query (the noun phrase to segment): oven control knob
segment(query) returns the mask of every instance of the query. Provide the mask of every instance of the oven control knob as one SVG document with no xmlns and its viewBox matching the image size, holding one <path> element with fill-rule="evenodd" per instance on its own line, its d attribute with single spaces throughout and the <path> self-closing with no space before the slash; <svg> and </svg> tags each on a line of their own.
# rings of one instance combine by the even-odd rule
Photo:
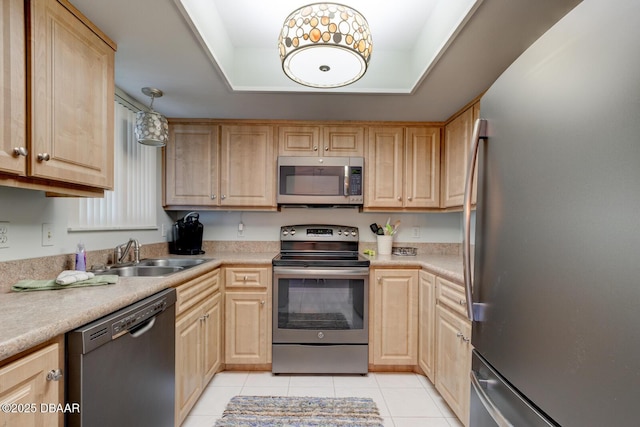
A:
<svg viewBox="0 0 640 427">
<path fill-rule="evenodd" d="M 296 230 L 292 228 L 290 231 L 291 236 L 292 235 L 295 235 L 296 231 Z"/>
<path fill-rule="evenodd" d="M 285 236 L 289 234 L 289 231 L 287 229 L 283 229 L 282 234 Z"/>
<path fill-rule="evenodd" d="M 323 332 L 318 332 L 317 336 L 318 336 L 319 339 L 323 339 L 325 335 L 324 334 Z"/>
<path fill-rule="evenodd" d="M 351 235 L 355 237 L 356 235 L 357 234 L 355 229 L 352 229 L 351 231 Z"/>
</svg>

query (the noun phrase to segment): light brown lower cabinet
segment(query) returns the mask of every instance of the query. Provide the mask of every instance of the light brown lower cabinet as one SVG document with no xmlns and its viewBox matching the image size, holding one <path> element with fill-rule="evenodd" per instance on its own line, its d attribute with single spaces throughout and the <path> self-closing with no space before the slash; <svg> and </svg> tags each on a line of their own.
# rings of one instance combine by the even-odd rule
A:
<svg viewBox="0 0 640 427">
<path fill-rule="evenodd" d="M 271 363 L 271 276 L 269 267 L 257 267 L 244 266 L 225 268 L 225 365 L 262 365 Z"/>
<path fill-rule="evenodd" d="M 435 295 L 436 277 L 432 274 L 425 271 L 420 271 L 418 286 L 418 328 L 419 332 L 418 341 L 418 365 L 428 378 L 435 383 Z"/>
<path fill-rule="evenodd" d="M 453 411 L 466 427 L 469 423 L 469 414 L 471 355 L 472 348 L 471 341 L 471 323 L 464 313 L 464 294 L 461 286 L 437 277 L 436 286 L 437 303 L 435 309 L 435 384 L 436 388 Z"/>
<path fill-rule="evenodd" d="M 63 339 L 61 338 L 55 342 L 32 352 L 0 368 L 0 403 L 2 407 L 0 414 L 0 426 L 30 426 L 53 427 L 64 425 L 63 412 L 43 410 L 40 405 L 62 404 L 64 397 L 64 388 L 63 377 L 56 380 L 48 374 L 58 369 L 63 370 L 64 361 L 63 348 Z"/>
<path fill-rule="evenodd" d="M 373 326 L 370 336 L 370 349 L 373 353 L 372 364 L 377 365 L 403 365 L 410 366 L 417 365 L 418 322 L 417 318 L 418 302 L 417 297 L 418 269 L 373 269 L 370 274 L 371 288 L 370 297 L 372 301 L 370 313 Z"/>
<path fill-rule="evenodd" d="M 175 425 L 179 427 L 201 395 L 204 389 L 220 367 L 222 362 L 222 336 L 223 308 L 219 282 L 219 268 L 204 274 L 200 277 L 177 287 L 178 298 L 175 336 L 176 344 L 176 358 Z"/>
</svg>

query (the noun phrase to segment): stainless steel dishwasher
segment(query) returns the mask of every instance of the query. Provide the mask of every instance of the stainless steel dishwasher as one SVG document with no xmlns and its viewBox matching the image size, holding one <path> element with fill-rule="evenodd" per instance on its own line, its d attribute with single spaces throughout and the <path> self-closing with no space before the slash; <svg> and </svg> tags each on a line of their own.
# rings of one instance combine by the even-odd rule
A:
<svg viewBox="0 0 640 427">
<path fill-rule="evenodd" d="M 67 403 L 80 403 L 80 413 L 67 414 L 67 426 L 102 427 L 122 426 L 151 427 L 174 426 L 175 365 L 175 308 L 176 294 L 174 289 L 167 289 L 68 333 L 66 337 L 67 347 Z"/>
</svg>

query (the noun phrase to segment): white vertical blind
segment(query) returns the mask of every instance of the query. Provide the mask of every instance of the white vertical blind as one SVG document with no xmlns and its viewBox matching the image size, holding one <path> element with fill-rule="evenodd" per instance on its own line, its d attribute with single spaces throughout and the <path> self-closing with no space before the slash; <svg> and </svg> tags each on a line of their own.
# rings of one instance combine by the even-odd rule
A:
<svg viewBox="0 0 640 427">
<path fill-rule="evenodd" d="M 69 230 L 75 231 L 86 230 L 141 229 L 157 228 L 156 210 L 157 206 L 157 167 L 158 151 L 156 147 L 144 146 L 137 143 L 134 132 L 136 112 L 116 101 L 115 106 L 114 157 L 114 191 L 105 191 L 104 198 L 83 198 L 75 199 L 70 203 Z"/>
</svg>

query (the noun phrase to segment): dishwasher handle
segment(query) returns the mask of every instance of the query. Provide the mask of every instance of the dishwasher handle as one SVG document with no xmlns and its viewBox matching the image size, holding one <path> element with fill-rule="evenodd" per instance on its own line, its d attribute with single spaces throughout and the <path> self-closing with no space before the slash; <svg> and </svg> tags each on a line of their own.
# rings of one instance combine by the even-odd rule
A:
<svg viewBox="0 0 640 427">
<path fill-rule="evenodd" d="M 128 331 L 133 338 L 137 338 L 143 335 L 152 329 L 155 324 L 156 318 L 157 317 L 154 317 L 143 323 Z"/>
</svg>

